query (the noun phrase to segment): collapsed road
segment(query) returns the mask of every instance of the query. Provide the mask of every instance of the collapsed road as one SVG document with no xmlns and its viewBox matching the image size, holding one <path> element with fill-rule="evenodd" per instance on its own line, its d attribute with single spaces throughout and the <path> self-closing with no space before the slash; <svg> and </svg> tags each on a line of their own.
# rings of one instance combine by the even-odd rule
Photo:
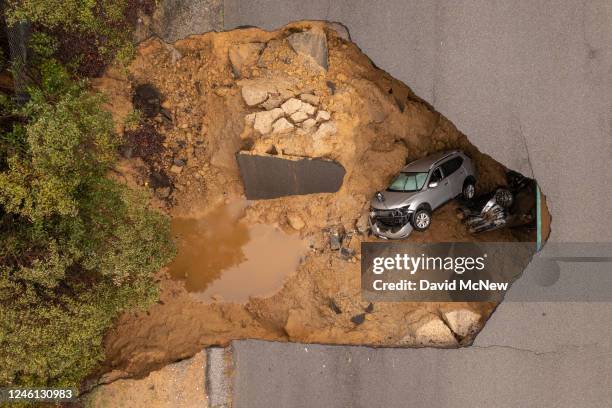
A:
<svg viewBox="0 0 612 408">
<path fill-rule="evenodd" d="M 125 137 L 124 158 L 117 170 L 124 182 L 148 188 L 152 194 L 152 205 L 169 214 L 175 223 L 187 219 L 200 226 L 198 232 L 214 238 L 232 231 L 243 231 L 222 239 L 224 259 L 215 264 L 198 263 L 196 269 L 174 273 L 168 270 L 159 271 L 160 301 L 145 312 L 126 313 L 107 335 L 104 380 L 144 373 L 172 361 L 191 356 L 209 344 L 226 344 L 234 339 L 253 338 L 272 340 L 388 346 L 421 346 L 454 347 L 471 341 L 444 322 L 454 316 L 463 316 L 471 337 L 482 328 L 496 304 L 483 302 L 370 304 L 361 299 L 359 279 L 360 243 L 377 239 L 369 234 L 368 221 L 369 200 L 376 191 L 383 189 L 407 162 L 444 150 L 461 150 L 472 159 L 478 175 L 477 192 L 486 193 L 506 184 L 506 169 L 492 158 L 478 151 L 456 127 L 403 84 L 379 69 L 334 26 L 319 22 L 301 22 L 270 32 L 252 28 L 193 36 L 170 45 L 154 38 L 141 43 L 127 73 L 113 68 L 93 84 L 108 97 L 108 107 Z M 209 293 L 212 280 L 240 270 L 234 285 L 248 288 L 260 267 L 246 267 L 249 248 L 262 246 L 264 234 L 248 231 L 261 225 L 271 234 L 290 234 L 307 250 L 296 253 L 295 262 L 273 293 L 268 291 L 239 294 L 230 292 Z M 496 242 L 535 241 L 534 231 L 528 228 L 500 229 L 473 236 L 455 215 L 459 204 L 452 201 L 436 210 L 430 227 L 409 237 L 410 242 L 487 241 Z M 202 221 L 224 208 L 246 201 L 236 217 L 218 217 L 221 222 Z M 133 111 L 136 100 L 143 111 L 136 130 L 122 126 Z M 245 159 L 274 163 L 271 172 L 288 172 L 266 178 L 267 166 L 247 170 Z M 190 228 L 181 224 L 174 230 L 179 242 Z M 189 251 L 180 249 L 175 263 L 184 262 Z M 311 181 L 289 183 L 289 175 Z M 189 288 L 191 279 L 204 285 Z M 269 182 L 278 176 L 283 186 Z"/>
</svg>

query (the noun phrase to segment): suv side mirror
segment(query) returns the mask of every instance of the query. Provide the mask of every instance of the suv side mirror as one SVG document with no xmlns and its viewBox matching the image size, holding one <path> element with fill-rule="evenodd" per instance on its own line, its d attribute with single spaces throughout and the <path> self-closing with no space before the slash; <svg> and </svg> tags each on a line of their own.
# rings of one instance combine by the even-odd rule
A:
<svg viewBox="0 0 612 408">
<path fill-rule="evenodd" d="M 436 188 L 438 186 L 438 182 L 436 181 L 432 181 L 434 182 L 430 182 L 428 185 L 429 188 Z"/>
</svg>

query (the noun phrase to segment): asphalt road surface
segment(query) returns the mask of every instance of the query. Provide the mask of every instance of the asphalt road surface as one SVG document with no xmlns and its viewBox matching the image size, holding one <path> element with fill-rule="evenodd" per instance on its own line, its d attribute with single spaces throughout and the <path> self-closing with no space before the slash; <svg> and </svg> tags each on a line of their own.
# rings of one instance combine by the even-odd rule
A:
<svg viewBox="0 0 612 408">
<path fill-rule="evenodd" d="M 375 349 L 363 347 L 343 347 L 250 341 L 242 341 L 233 343 L 236 365 L 233 403 L 236 408 L 258 408 L 281 407 L 304 408 L 320 407 L 333 408 L 384 408 L 448 408 L 585 407 L 608 407 L 612 397 L 610 378 L 612 355 L 594 346 L 575 348 L 548 353 L 540 353 L 508 347 L 468 348 L 458 350 L 420 349 Z"/>
</svg>

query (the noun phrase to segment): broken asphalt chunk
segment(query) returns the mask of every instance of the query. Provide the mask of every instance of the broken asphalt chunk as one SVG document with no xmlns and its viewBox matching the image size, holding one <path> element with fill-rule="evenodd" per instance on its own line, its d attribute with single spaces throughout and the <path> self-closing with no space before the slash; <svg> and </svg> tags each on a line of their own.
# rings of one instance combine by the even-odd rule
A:
<svg viewBox="0 0 612 408">
<path fill-rule="evenodd" d="M 319 193 L 330 193 L 338 191 L 342 184 L 345 173 L 345 169 L 339 164 L 335 162 L 318 158 L 294 158 L 290 159 L 273 156 L 257 155 L 240 152 L 236 155 L 247 199 L 268 199 L 286 196 Z"/>
</svg>

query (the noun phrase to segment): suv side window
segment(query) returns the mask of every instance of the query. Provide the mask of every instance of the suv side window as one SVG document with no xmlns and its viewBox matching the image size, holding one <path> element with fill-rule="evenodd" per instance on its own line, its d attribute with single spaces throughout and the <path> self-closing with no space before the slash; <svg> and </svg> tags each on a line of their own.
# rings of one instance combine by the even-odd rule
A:
<svg viewBox="0 0 612 408">
<path fill-rule="evenodd" d="M 448 177 L 460 168 L 464 160 L 460 157 L 456 157 L 447 161 L 441 165 L 444 171 L 445 176 Z"/>
<path fill-rule="evenodd" d="M 439 166 L 432 172 L 432 174 L 430 178 L 429 183 L 434 182 L 438 182 L 443 179 L 442 175 L 442 172 Z"/>
</svg>

